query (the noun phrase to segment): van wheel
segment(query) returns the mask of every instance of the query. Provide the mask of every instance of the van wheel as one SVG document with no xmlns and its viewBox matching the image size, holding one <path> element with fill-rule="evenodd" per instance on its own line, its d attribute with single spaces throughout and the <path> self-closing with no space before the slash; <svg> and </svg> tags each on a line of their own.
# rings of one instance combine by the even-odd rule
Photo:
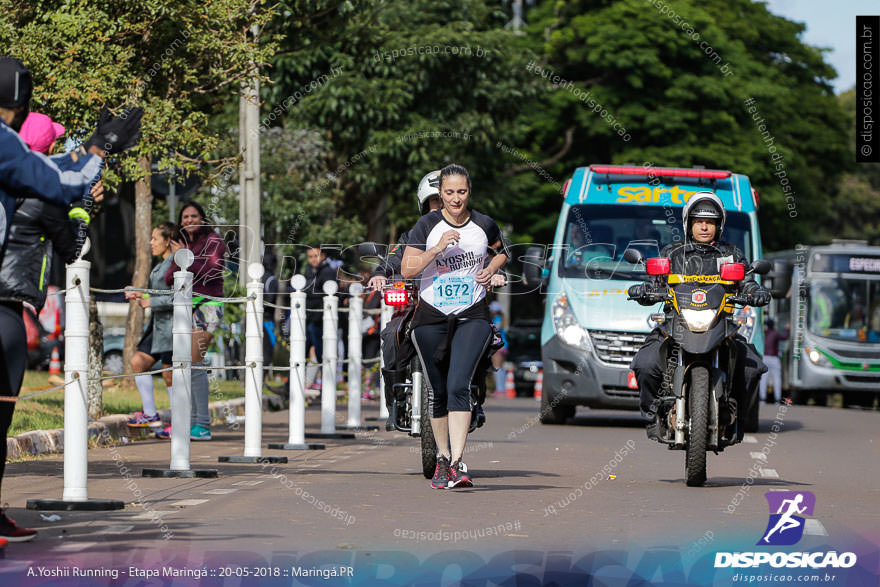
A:
<svg viewBox="0 0 880 587">
<path fill-rule="evenodd" d="M 555 405 L 550 399 L 548 393 L 543 393 L 541 400 L 541 407 L 539 419 L 542 424 L 555 425 L 564 424 L 567 419 L 574 417 L 576 410 L 576 406 L 570 405 Z"/>
</svg>

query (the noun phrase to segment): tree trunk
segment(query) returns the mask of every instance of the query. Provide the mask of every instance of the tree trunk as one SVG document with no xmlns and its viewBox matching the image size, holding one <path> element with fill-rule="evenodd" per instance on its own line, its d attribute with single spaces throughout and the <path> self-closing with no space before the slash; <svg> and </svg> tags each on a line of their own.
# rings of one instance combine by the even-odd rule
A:
<svg viewBox="0 0 880 587">
<path fill-rule="evenodd" d="M 102 399 L 103 385 L 101 379 L 103 372 L 103 326 L 99 318 L 95 299 L 92 295 L 90 299 L 89 310 L 90 329 L 89 340 L 89 363 L 88 414 L 91 419 L 97 419 L 103 416 L 103 403 Z"/>
<path fill-rule="evenodd" d="M 152 197 L 150 181 L 151 167 L 151 157 L 141 157 L 138 162 L 146 175 L 144 179 L 137 182 L 135 189 L 135 267 L 132 279 L 132 286 L 140 288 L 147 288 L 151 261 L 150 239 L 152 227 L 151 215 Z M 123 354 L 123 372 L 129 372 L 131 361 L 143 331 L 144 315 L 144 310 L 136 300 L 131 300 L 130 304 L 126 327 L 126 333 Z M 130 389 L 134 386 L 133 378 L 124 378 L 122 382 L 126 388 Z"/>
</svg>

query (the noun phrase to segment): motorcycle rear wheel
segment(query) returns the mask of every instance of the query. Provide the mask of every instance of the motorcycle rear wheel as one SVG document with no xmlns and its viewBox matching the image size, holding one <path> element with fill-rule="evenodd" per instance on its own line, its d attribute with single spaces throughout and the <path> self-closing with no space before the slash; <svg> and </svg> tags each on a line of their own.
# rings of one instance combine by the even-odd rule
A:
<svg viewBox="0 0 880 587">
<path fill-rule="evenodd" d="M 690 369 L 690 387 L 688 397 L 690 420 L 686 451 L 686 465 L 685 469 L 687 486 L 701 486 L 706 482 L 707 438 L 708 434 L 709 388 L 710 379 L 708 369 L 702 366 L 695 366 Z"/>
<path fill-rule="evenodd" d="M 421 393 L 421 404 L 420 408 L 421 420 L 421 432 L 420 436 L 422 472 L 426 479 L 432 479 L 435 471 L 437 460 L 437 447 L 430 421 L 430 413 L 428 407 L 428 394 L 427 375 L 423 373 L 421 389 L 413 389 L 413 393 Z M 417 356 L 412 359 L 411 368 L 412 372 L 421 371 L 421 365 Z"/>
</svg>

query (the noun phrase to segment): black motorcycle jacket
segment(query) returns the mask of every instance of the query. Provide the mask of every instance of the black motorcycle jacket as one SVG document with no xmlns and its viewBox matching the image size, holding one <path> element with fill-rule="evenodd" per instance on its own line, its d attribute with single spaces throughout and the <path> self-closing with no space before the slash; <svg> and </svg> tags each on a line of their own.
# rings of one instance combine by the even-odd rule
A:
<svg viewBox="0 0 880 587">
<path fill-rule="evenodd" d="M 747 264 L 744 254 L 735 246 L 723 241 L 704 244 L 689 240 L 666 245 L 659 255 L 670 259 L 670 273 L 686 275 L 718 275 L 721 264 L 727 262 Z M 653 276 L 642 286 L 629 294 L 643 305 L 652 305 L 665 298 L 665 276 Z M 748 273 L 740 283 L 738 293 L 747 296 L 762 292 L 770 293 L 755 281 L 753 274 Z"/>
<path fill-rule="evenodd" d="M 0 271 L 0 300 L 12 300 L 30 303 L 39 312 L 45 303 L 53 247 L 65 264 L 76 260 L 78 251 L 76 230 L 80 223 L 69 220 L 67 207 L 52 204 L 31 198 L 21 199 L 15 213 Z"/>
</svg>

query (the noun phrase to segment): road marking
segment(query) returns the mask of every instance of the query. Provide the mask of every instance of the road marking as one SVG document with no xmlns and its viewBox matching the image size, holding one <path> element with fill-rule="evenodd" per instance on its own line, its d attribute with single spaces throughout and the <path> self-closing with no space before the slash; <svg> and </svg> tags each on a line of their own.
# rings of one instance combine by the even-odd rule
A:
<svg viewBox="0 0 880 587">
<path fill-rule="evenodd" d="M 822 536 L 828 536 L 828 533 L 823 524 L 819 520 L 814 518 L 810 518 L 805 520 L 804 534 Z"/>
<path fill-rule="evenodd" d="M 170 504 L 171 506 L 182 507 L 194 506 L 199 505 L 208 501 L 208 499 L 186 499 L 188 500 L 183 500 L 175 502 Z"/>
<path fill-rule="evenodd" d="M 254 480 L 250 481 L 241 481 L 233 483 L 233 485 L 244 486 L 255 486 L 264 482 L 264 480 Z"/>
<path fill-rule="evenodd" d="M 223 495 L 233 493 L 239 490 L 236 488 L 219 488 L 203 492 L 204 494 L 217 495 Z"/>
<path fill-rule="evenodd" d="M 134 525 L 110 525 L 102 529 L 97 532 L 99 534 L 122 534 L 134 529 Z"/>
<path fill-rule="evenodd" d="M 755 460 L 765 460 L 768 458 L 767 457 L 764 453 L 760 452 L 750 452 L 750 458 L 754 459 Z"/>
<path fill-rule="evenodd" d="M 757 444 L 757 438 L 751 435 L 745 435 L 743 438 L 743 443 L 750 444 Z"/>
<path fill-rule="evenodd" d="M 161 517 L 170 514 L 178 513 L 176 512 L 180 510 L 161 511 L 157 510 L 151 510 L 153 511 L 148 511 L 133 517 L 132 520 L 154 520 Z"/>
<path fill-rule="evenodd" d="M 768 478 L 780 478 L 776 470 L 771 468 L 759 468 L 759 472 L 761 477 Z"/>
<path fill-rule="evenodd" d="M 96 545 L 96 542 L 69 542 L 60 546 L 55 549 L 56 551 L 71 552 L 76 552 L 81 551 Z"/>
</svg>

